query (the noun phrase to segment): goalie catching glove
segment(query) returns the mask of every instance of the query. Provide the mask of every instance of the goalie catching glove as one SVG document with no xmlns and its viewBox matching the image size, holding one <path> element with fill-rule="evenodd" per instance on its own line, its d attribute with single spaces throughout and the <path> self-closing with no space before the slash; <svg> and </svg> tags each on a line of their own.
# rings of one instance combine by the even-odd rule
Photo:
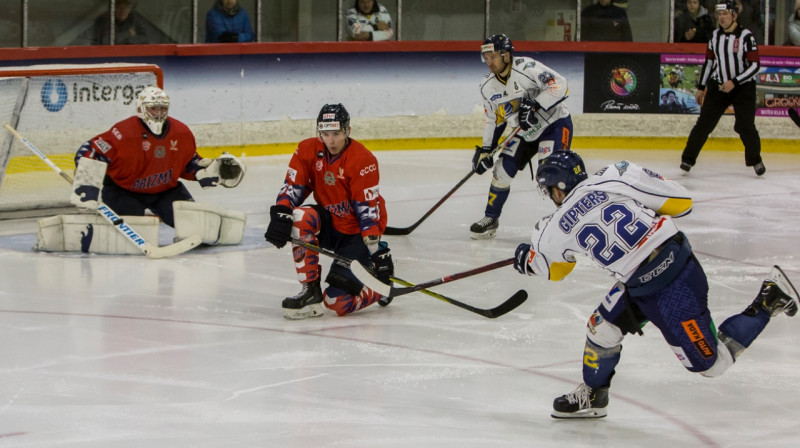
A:
<svg viewBox="0 0 800 448">
<path fill-rule="evenodd" d="M 195 176 L 197 180 L 203 188 L 215 187 L 219 184 L 227 188 L 232 188 L 237 186 L 243 178 L 247 167 L 236 157 L 224 151 L 220 157 L 213 159 L 201 159 L 197 163 L 204 168 L 198 170 Z"/>
<path fill-rule="evenodd" d="M 493 167 L 493 163 L 492 148 L 488 146 L 481 147 L 476 145 L 475 152 L 472 162 L 472 168 L 475 173 L 480 175 L 487 171 L 488 169 Z"/>
</svg>

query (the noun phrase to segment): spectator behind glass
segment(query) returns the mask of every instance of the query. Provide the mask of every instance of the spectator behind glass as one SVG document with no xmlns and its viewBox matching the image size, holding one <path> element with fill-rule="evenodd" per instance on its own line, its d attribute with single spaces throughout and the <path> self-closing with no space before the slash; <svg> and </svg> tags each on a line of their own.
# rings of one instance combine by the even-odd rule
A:
<svg viewBox="0 0 800 448">
<path fill-rule="evenodd" d="M 737 7 L 739 13 L 737 23 L 743 28 L 747 28 L 755 37 L 757 45 L 764 45 L 764 25 L 760 14 L 761 9 L 759 0 L 749 0 L 745 1 L 741 0 L 736 0 Z"/>
<path fill-rule="evenodd" d="M 800 46 L 800 0 L 796 0 L 795 5 L 795 9 L 793 13 L 790 17 L 788 21 L 788 44 L 793 45 Z"/>
<path fill-rule="evenodd" d="M 625 10 L 617 6 L 611 4 L 611 0 L 598 0 L 597 4 L 588 5 L 581 13 L 581 20 L 580 41 L 625 41 L 629 42 L 633 41 L 631 29 Z"/>
<path fill-rule="evenodd" d="M 115 5 L 115 44 L 119 45 L 136 44 L 147 44 L 151 42 L 148 36 L 148 29 L 153 26 L 138 14 L 132 12 L 133 4 L 131 0 L 116 0 Z M 106 45 L 110 43 L 109 35 L 109 24 L 107 15 L 102 15 L 94 21 L 94 33 L 92 41 L 92 45 Z"/>
<path fill-rule="evenodd" d="M 252 28 L 249 16 L 246 10 L 238 5 L 238 0 L 217 0 L 214 5 L 206 14 L 206 43 L 220 43 L 253 42 L 255 35 Z"/>
<path fill-rule="evenodd" d="M 708 13 L 707 9 L 700 4 L 700 0 L 687 0 L 683 11 L 676 15 L 674 29 L 674 42 L 707 43 L 715 27 L 711 17 Z"/>
<path fill-rule="evenodd" d="M 363 41 L 380 41 L 391 40 L 393 36 L 393 31 L 392 20 L 386 8 L 375 0 L 355 0 L 354 7 L 348 10 L 346 14 L 347 30 L 350 40 Z"/>
</svg>

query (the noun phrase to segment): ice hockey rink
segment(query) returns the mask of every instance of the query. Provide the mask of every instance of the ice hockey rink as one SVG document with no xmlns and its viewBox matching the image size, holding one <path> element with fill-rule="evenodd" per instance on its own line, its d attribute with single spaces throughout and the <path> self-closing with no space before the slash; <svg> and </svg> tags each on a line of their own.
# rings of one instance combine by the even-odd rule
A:
<svg viewBox="0 0 800 448">
<path fill-rule="evenodd" d="M 373 306 L 342 318 L 329 312 L 317 319 L 290 321 L 283 319 L 280 300 L 299 291 L 289 247 L 278 250 L 263 240 L 268 214 L 284 176 L 289 155 L 245 158 L 249 172 L 238 189 L 191 189 L 197 200 L 247 212 L 248 222 L 244 244 L 234 247 L 202 247 L 172 259 L 152 260 L 144 257 L 33 253 L 35 219 L 0 221 L 0 447 L 451 447 L 796 447 L 800 438 L 800 317 L 776 316 L 759 338 L 726 374 L 713 380 L 686 371 L 652 325 L 646 326 L 644 336 L 627 336 L 612 387 L 607 419 L 558 421 L 549 417 L 553 398 L 574 389 L 580 382 L 586 320 L 614 281 L 584 257 L 562 283 L 520 275 L 508 267 L 449 283 L 432 290 L 479 308 L 495 307 L 521 288 L 529 293 L 528 301 L 507 315 L 492 320 L 420 293 L 398 296 L 388 308 Z M 581 150 L 590 172 L 623 158 L 683 182 L 695 199 L 694 212 L 678 220 L 709 276 L 711 310 L 717 324 L 750 303 L 775 263 L 800 287 L 800 247 L 796 231 L 800 216 L 800 154 L 763 153 L 768 174 L 759 180 L 743 162 L 743 153 L 705 151 L 689 177 L 680 177 L 678 151 Z M 468 226 L 482 216 L 491 175 L 474 176 L 409 236 L 388 236 L 399 278 L 418 283 L 511 257 L 518 244 L 528 240 L 534 221 L 553 210 L 553 204 L 540 196 L 527 171 L 517 175 L 495 240 L 470 241 Z M 377 151 L 381 169 L 381 191 L 387 201 L 390 226 L 410 226 L 468 172 L 472 151 Z M 161 244 L 169 244 L 171 230 L 161 225 Z"/>
</svg>

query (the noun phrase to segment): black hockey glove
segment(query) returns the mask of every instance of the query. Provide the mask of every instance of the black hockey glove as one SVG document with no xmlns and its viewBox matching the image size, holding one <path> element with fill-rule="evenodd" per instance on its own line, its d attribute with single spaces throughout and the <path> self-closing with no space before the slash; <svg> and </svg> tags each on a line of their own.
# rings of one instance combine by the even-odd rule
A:
<svg viewBox="0 0 800 448">
<path fill-rule="evenodd" d="M 391 281 L 390 279 L 394 273 L 394 267 L 389 247 L 386 242 L 380 242 L 378 250 L 370 256 L 370 258 L 373 264 L 373 268 L 376 277 L 383 283 L 391 285 Z"/>
<path fill-rule="evenodd" d="M 524 274 L 531 275 L 534 273 L 530 270 L 528 262 L 528 258 L 531 248 L 531 244 L 523 243 L 518 246 L 515 252 L 515 256 L 514 267 L 519 273 Z"/>
<path fill-rule="evenodd" d="M 265 239 L 278 248 L 282 248 L 287 242 L 291 240 L 291 232 L 293 225 L 293 218 L 292 211 L 289 207 L 281 205 L 275 205 L 270 208 L 270 215 L 271 219 L 265 234 Z"/>
<path fill-rule="evenodd" d="M 219 42 L 228 43 L 233 43 L 238 42 L 238 33 L 234 33 L 226 31 L 226 32 L 221 33 L 219 37 Z"/>
<path fill-rule="evenodd" d="M 488 169 L 493 167 L 494 160 L 491 154 L 492 148 L 488 146 L 481 147 L 476 145 L 475 152 L 472 162 L 472 167 L 474 172 L 480 175 L 487 171 Z"/>
<path fill-rule="evenodd" d="M 536 116 L 536 111 L 539 107 L 538 103 L 532 100 L 524 98 L 521 101 L 518 114 L 520 130 L 526 131 L 538 124 L 538 119 Z"/>
</svg>

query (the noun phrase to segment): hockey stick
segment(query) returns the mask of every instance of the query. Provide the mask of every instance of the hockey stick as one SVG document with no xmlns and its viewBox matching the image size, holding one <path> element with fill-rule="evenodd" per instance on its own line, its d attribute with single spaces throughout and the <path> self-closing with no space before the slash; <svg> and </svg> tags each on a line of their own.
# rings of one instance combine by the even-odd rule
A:
<svg viewBox="0 0 800 448">
<path fill-rule="evenodd" d="M 412 289 L 461 308 L 483 316 L 489 318 L 495 318 L 503 315 L 513 310 L 526 301 L 528 295 L 525 290 L 519 290 L 509 298 L 499 305 L 490 309 L 484 309 L 478 308 L 429 290 L 424 287 L 419 288 L 419 286 L 398 278 L 392 276 L 391 281 L 404 285 L 408 287 L 402 289 Z M 354 266 L 364 269 L 360 263 L 339 255 L 332 251 L 311 244 L 295 238 L 291 240 L 295 244 L 330 257 L 349 267 L 352 271 Z M 381 283 L 386 289 L 390 286 Z M 379 293 L 376 289 L 371 288 Z"/>
<path fill-rule="evenodd" d="M 376 278 L 365 268 L 359 263 L 355 263 L 350 266 L 351 271 L 358 280 L 369 287 L 382 295 L 389 297 L 395 297 L 457 280 L 486 272 L 514 264 L 515 258 L 511 258 L 499 261 L 465 271 L 449 275 L 443 277 L 418 284 L 414 286 L 397 288 L 386 284 Z"/>
<path fill-rule="evenodd" d="M 408 235 L 426 219 L 437 209 L 456 191 L 476 173 L 473 169 L 467 174 L 429 210 L 419 219 L 415 223 L 408 227 L 400 228 L 387 226 L 384 231 L 384 235 Z M 519 131 L 518 126 L 514 131 L 501 141 L 495 149 L 486 157 L 493 157 L 499 151 L 501 147 L 505 147 L 507 143 L 511 142 L 511 138 L 515 136 Z"/>
<path fill-rule="evenodd" d="M 790 107 L 788 110 L 788 114 L 792 121 L 799 127 L 800 127 L 800 116 L 795 108 Z"/>
<path fill-rule="evenodd" d="M 171 257 L 185 252 L 199 245 L 203 241 L 199 235 L 193 235 L 185 239 L 173 244 L 161 247 L 150 244 L 131 227 L 118 215 L 113 210 L 103 203 L 99 202 L 96 211 L 99 215 L 106 219 L 111 225 L 147 256 L 155 259 Z M 46 164 L 55 171 L 68 182 L 72 185 L 73 181 L 71 176 L 62 170 L 34 145 L 19 133 L 6 122 L 2 125 L 10 132 L 23 144 L 34 153 Z"/>
</svg>

